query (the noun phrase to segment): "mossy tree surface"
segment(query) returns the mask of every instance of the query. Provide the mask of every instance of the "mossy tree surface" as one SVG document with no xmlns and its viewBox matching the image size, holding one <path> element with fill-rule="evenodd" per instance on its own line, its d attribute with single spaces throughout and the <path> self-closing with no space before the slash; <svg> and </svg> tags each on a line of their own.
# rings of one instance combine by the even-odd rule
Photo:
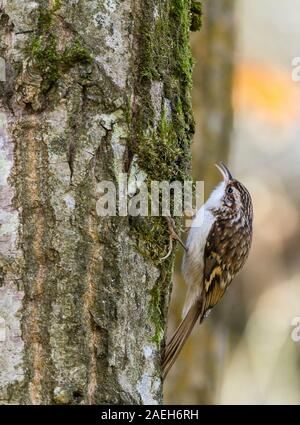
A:
<svg viewBox="0 0 300 425">
<path fill-rule="evenodd" d="M 100 217 L 97 213 L 98 183 L 105 179 L 117 182 L 119 173 L 127 173 L 131 182 L 143 177 L 149 185 L 151 180 L 182 180 L 190 174 L 190 145 L 193 129 L 190 100 L 191 64 L 189 32 L 193 16 L 190 0 L 109 0 L 47 1 L 25 2 L 4 0 L 0 13 L 0 55 L 6 62 L 6 81 L 0 82 L 1 143 L 0 164 L 0 317 L 5 326 L 0 339 L 0 399 L 2 403 L 47 404 L 159 403 L 163 400 L 160 373 L 161 353 L 171 281 L 173 257 L 164 262 L 160 260 L 168 248 L 167 226 L 162 218 Z"/>
</svg>

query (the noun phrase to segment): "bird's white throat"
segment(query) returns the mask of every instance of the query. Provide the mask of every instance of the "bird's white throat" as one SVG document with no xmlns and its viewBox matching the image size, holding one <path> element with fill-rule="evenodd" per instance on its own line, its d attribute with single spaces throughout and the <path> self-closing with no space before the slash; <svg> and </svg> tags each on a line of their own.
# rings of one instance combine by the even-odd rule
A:
<svg viewBox="0 0 300 425">
<path fill-rule="evenodd" d="M 223 181 L 218 185 L 217 185 L 210 195 L 204 206 L 206 210 L 207 209 L 211 209 L 220 207 L 221 203 L 221 200 L 224 195 L 226 187 L 226 183 Z"/>
</svg>

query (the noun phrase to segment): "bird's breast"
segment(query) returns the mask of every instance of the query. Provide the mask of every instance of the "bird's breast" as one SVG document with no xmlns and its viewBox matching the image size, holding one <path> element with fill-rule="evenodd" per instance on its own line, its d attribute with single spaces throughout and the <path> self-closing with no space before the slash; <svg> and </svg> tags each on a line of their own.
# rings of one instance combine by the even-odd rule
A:
<svg viewBox="0 0 300 425">
<path fill-rule="evenodd" d="M 204 263 L 204 252 L 208 235 L 215 220 L 215 218 L 211 211 L 207 210 L 204 205 L 197 213 L 191 224 L 186 244 L 188 250 L 183 257 L 182 270 L 186 283 L 191 286 L 196 280 L 199 284 L 199 279 L 202 280 Z"/>
</svg>

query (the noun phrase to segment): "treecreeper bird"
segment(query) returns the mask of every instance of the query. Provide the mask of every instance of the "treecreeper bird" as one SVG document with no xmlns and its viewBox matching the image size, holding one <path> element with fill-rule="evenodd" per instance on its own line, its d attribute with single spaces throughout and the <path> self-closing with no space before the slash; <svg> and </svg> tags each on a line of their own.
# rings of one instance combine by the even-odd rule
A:
<svg viewBox="0 0 300 425">
<path fill-rule="evenodd" d="M 197 212 L 192 221 L 186 244 L 184 244 L 169 224 L 171 232 L 171 237 L 178 240 L 185 248 L 185 253 L 182 265 L 182 271 L 188 287 L 187 294 L 183 310 L 183 319 L 166 346 L 163 362 L 163 380 L 175 361 L 197 321 L 201 323 L 208 313 L 221 298 L 235 276 L 243 266 L 248 256 L 252 238 L 252 227 L 253 213 L 251 197 L 247 189 L 238 180 L 234 179 L 229 170 L 224 163 L 216 165 L 223 177 L 223 181 L 215 188 L 206 202 Z"/>
</svg>

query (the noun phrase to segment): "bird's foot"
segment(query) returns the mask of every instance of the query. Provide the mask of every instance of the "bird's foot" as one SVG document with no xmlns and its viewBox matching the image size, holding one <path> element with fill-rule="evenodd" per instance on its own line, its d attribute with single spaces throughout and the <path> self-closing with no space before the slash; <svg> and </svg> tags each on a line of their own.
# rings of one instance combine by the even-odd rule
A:
<svg viewBox="0 0 300 425">
<path fill-rule="evenodd" d="M 185 250 L 186 251 L 188 250 L 186 246 L 179 236 L 178 235 L 175 230 L 175 224 L 173 219 L 169 216 L 167 216 L 166 219 L 168 224 L 170 239 L 168 252 L 165 256 L 161 258 L 161 260 L 165 260 L 166 259 L 171 255 L 173 247 L 173 240 L 177 240 L 182 246 Z"/>
</svg>

